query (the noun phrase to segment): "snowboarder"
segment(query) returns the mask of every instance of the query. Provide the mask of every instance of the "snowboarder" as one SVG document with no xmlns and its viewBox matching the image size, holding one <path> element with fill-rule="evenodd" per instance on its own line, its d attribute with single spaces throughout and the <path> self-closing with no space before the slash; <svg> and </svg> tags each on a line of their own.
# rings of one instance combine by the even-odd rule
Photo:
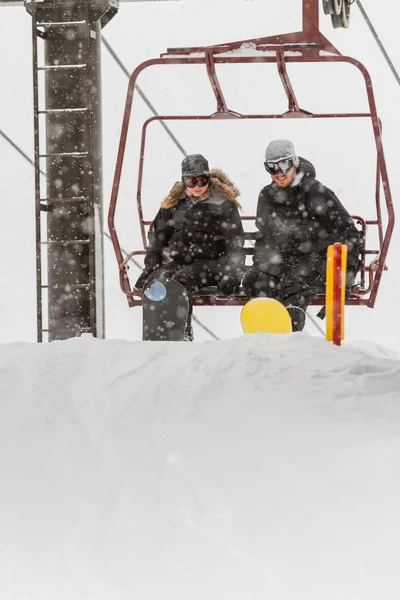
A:
<svg viewBox="0 0 400 600">
<path fill-rule="evenodd" d="M 304 328 L 306 309 L 315 296 L 325 292 L 327 247 L 336 242 L 346 244 L 348 252 L 346 285 L 348 290 L 354 282 L 361 263 L 359 257 L 362 247 L 361 235 L 349 214 L 334 193 L 315 179 L 315 168 L 309 161 L 297 156 L 294 145 L 291 141 L 279 139 L 271 142 L 265 152 L 265 167 L 273 181 L 261 190 L 258 200 L 256 223 L 258 230 L 252 266 L 244 277 L 243 286 L 249 298 L 266 297 L 277 299 L 287 307 L 291 317 L 293 331 L 300 331 Z"/>
<path fill-rule="evenodd" d="M 186 287 L 189 292 L 196 291 L 201 287 L 216 286 L 220 292 L 228 296 L 236 292 L 239 288 L 243 273 L 245 261 L 243 228 L 239 212 L 240 205 L 237 199 L 240 192 L 223 171 L 217 168 L 210 171 L 208 162 L 201 154 L 194 154 L 185 157 L 182 163 L 181 180 L 175 184 L 163 202 L 153 224 L 154 228 L 150 235 L 148 250 L 144 261 L 145 267 L 135 286 L 136 290 L 142 290 L 154 280 L 167 277 L 174 279 Z M 186 329 L 185 339 L 192 340 L 191 307 Z"/>
</svg>

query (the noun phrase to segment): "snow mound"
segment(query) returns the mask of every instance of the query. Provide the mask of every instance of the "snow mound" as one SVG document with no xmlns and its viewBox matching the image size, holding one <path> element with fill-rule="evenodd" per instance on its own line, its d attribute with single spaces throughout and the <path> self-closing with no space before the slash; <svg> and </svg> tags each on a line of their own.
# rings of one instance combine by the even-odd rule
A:
<svg viewBox="0 0 400 600">
<path fill-rule="evenodd" d="M 0 482 L 0 600 L 201 600 L 250 599 L 299 600 L 398 600 L 400 593 L 399 549 L 400 529 L 400 486 L 398 479 L 400 456 L 400 360 L 372 344 L 338 348 L 305 333 L 282 336 L 259 335 L 203 344 L 100 341 L 89 337 L 49 345 L 13 344 L 0 346 Z"/>
</svg>

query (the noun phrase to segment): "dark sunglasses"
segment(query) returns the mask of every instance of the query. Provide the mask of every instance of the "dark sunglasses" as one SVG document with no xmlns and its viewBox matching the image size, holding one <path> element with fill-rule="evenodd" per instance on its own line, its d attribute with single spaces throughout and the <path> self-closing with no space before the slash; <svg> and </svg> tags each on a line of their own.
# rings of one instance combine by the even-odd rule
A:
<svg viewBox="0 0 400 600">
<path fill-rule="evenodd" d="M 183 175 L 182 180 L 184 184 L 187 188 L 204 187 L 208 184 L 210 180 L 210 176 L 206 175 L 202 175 L 200 176 L 184 176 Z"/>
<path fill-rule="evenodd" d="M 283 173 L 284 174 L 288 172 L 293 166 L 293 158 L 286 158 L 288 159 L 283 159 L 277 162 L 264 162 L 264 165 L 267 171 L 272 175 L 279 173 Z"/>
</svg>

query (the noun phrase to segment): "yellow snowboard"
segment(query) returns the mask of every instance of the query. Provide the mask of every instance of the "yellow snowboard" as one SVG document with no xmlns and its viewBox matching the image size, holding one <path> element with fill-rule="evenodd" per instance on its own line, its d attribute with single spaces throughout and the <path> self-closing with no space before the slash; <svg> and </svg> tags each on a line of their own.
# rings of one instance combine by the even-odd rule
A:
<svg viewBox="0 0 400 600">
<path fill-rule="evenodd" d="M 276 300 L 267 298 L 255 298 L 246 303 L 241 312 L 241 322 L 244 333 L 257 333 L 261 332 L 277 334 L 292 332 L 292 326 L 290 316 L 286 308 L 281 303 Z"/>
</svg>

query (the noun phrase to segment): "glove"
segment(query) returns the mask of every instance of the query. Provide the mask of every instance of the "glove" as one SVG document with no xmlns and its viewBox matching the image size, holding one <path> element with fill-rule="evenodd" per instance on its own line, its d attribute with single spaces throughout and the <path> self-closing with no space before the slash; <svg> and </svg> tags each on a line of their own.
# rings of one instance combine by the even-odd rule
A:
<svg viewBox="0 0 400 600">
<path fill-rule="evenodd" d="M 141 274 L 135 284 L 134 289 L 139 290 L 143 290 L 146 284 L 146 282 L 148 278 L 153 271 L 153 269 L 146 267 Z"/>
<path fill-rule="evenodd" d="M 194 260 L 204 258 L 205 251 L 204 253 L 205 249 L 200 246 L 195 244 L 191 244 L 189 248 L 189 253 Z M 206 253 L 207 258 L 208 258 L 208 254 Z"/>
<path fill-rule="evenodd" d="M 219 283 L 218 288 L 225 296 L 229 296 L 239 291 L 240 285 L 240 279 L 232 275 L 225 275 Z"/>
<path fill-rule="evenodd" d="M 203 243 L 202 245 L 196 244 L 191 244 L 189 247 L 189 253 L 194 260 L 203 259 L 210 260 L 218 258 L 218 252 L 213 248 L 212 244 Z"/>
</svg>

